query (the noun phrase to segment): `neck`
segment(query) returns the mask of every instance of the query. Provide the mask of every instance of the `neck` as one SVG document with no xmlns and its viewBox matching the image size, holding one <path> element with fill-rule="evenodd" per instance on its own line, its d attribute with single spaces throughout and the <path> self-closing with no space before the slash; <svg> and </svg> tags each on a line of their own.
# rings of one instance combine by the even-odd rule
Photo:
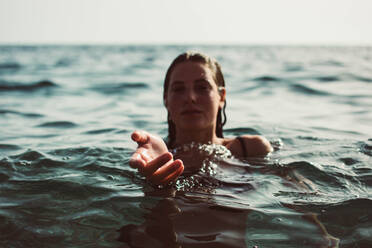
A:
<svg viewBox="0 0 372 248">
<path fill-rule="evenodd" d="M 215 126 L 213 129 L 199 130 L 177 130 L 176 132 L 176 136 L 175 143 L 174 141 L 175 146 L 179 146 L 193 142 L 205 144 L 209 142 L 216 144 L 220 144 L 222 142 L 220 138 L 217 137 L 215 131 Z"/>
</svg>

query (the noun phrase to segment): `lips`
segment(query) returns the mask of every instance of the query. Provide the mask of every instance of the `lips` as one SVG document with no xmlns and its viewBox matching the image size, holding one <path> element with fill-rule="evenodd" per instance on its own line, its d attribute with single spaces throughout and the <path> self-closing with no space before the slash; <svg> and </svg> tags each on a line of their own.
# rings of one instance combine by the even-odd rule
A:
<svg viewBox="0 0 372 248">
<path fill-rule="evenodd" d="M 183 110 L 181 113 L 181 115 L 185 115 L 196 114 L 201 114 L 202 112 L 202 111 L 195 109 L 185 109 L 187 110 Z"/>
</svg>

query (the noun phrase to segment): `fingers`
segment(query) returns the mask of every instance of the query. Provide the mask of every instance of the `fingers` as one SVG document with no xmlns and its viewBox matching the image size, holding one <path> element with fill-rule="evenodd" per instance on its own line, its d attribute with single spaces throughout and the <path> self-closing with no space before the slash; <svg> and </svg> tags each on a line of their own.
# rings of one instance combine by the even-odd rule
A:
<svg viewBox="0 0 372 248">
<path fill-rule="evenodd" d="M 147 177 L 148 181 L 149 181 L 153 184 L 158 185 L 165 185 L 173 181 L 179 177 L 182 173 L 184 169 L 183 162 L 180 160 L 176 160 L 163 166 L 151 175 Z"/>
<path fill-rule="evenodd" d="M 153 174 L 156 171 L 160 168 L 165 165 L 171 160 L 173 159 L 173 155 L 169 152 L 167 152 L 163 154 L 154 159 L 146 164 L 144 167 L 140 168 L 139 169 L 140 173 L 144 176 L 146 177 Z"/>
<path fill-rule="evenodd" d="M 176 172 L 173 173 L 164 179 L 162 183 L 164 185 L 169 183 L 175 180 L 183 173 L 184 169 L 183 162 L 181 160 L 177 160 L 173 162 L 178 163 L 179 163 L 179 167 L 176 171 Z"/>
<path fill-rule="evenodd" d="M 134 131 L 131 136 L 132 140 L 136 142 L 140 145 L 140 144 L 147 143 L 147 142 L 149 138 L 148 134 L 142 131 Z"/>
</svg>

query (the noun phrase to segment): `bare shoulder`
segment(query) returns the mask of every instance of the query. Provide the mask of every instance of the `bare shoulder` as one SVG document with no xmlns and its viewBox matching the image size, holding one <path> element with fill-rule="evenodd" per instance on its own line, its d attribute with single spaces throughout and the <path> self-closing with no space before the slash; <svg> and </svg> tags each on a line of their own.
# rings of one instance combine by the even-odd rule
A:
<svg viewBox="0 0 372 248">
<path fill-rule="evenodd" d="M 257 135 L 243 135 L 238 138 L 231 138 L 225 139 L 224 144 L 232 153 L 235 156 L 241 157 L 246 156 L 250 157 L 259 156 L 263 156 L 273 151 L 273 149 L 269 141 L 265 138 L 261 136 Z"/>
</svg>

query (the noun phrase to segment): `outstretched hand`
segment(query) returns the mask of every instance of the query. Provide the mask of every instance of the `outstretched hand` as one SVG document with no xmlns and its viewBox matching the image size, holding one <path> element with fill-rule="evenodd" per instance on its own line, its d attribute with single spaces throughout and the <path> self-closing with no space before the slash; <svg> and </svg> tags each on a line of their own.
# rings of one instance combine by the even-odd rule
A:
<svg viewBox="0 0 372 248">
<path fill-rule="evenodd" d="M 156 185 L 166 185 L 171 182 L 177 179 L 182 173 L 184 169 L 183 162 L 180 160 L 174 160 L 173 155 L 169 152 L 167 147 L 163 140 L 159 137 L 148 133 L 144 131 L 134 131 L 131 136 L 133 141 L 137 142 L 138 146 L 136 150 L 132 156 L 129 163 L 132 168 L 137 168 L 140 174 L 145 177 L 151 184 Z"/>
</svg>

